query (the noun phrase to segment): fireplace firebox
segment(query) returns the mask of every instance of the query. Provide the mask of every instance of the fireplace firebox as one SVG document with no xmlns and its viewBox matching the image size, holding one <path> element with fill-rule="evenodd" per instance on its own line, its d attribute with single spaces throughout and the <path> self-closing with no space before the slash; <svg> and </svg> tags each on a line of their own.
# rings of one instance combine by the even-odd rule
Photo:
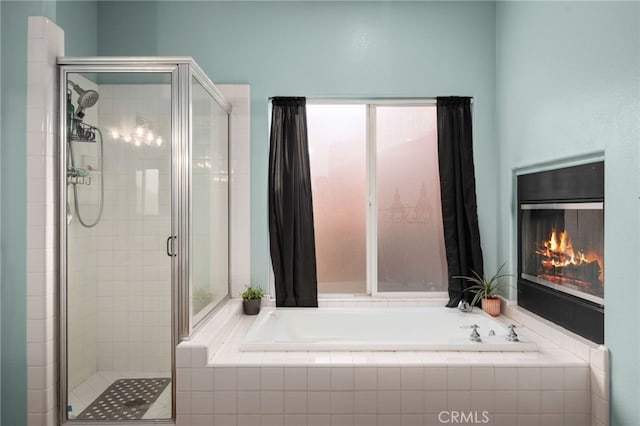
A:
<svg viewBox="0 0 640 426">
<path fill-rule="evenodd" d="M 604 161 L 588 164 L 522 175 L 518 176 L 518 304 L 523 307 L 597 343 L 604 342 Z"/>
</svg>

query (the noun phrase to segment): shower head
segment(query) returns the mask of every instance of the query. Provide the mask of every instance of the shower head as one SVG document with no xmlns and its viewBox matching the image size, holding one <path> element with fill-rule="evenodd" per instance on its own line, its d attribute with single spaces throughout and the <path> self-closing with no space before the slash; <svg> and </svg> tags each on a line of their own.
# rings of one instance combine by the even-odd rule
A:
<svg viewBox="0 0 640 426">
<path fill-rule="evenodd" d="M 78 108 L 75 114 L 82 119 L 84 116 L 84 109 L 89 108 L 95 105 L 99 99 L 99 95 L 97 91 L 93 90 L 86 90 L 82 89 L 79 85 L 70 80 L 67 80 L 68 84 L 70 84 L 75 92 L 78 93 Z"/>
</svg>

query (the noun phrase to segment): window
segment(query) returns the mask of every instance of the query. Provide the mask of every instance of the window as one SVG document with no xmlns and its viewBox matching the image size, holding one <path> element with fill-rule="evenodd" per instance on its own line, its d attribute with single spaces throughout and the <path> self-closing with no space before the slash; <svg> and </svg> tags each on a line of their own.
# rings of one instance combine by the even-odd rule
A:
<svg viewBox="0 0 640 426">
<path fill-rule="evenodd" d="M 365 105 L 319 105 L 307 104 L 307 118 L 316 248 L 316 260 L 318 276 L 318 293 L 367 293 L 367 237 L 367 187 L 366 183 L 367 169 L 367 110 Z"/>
<path fill-rule="evenodd" d="M 307 115 L 315 230 L 319 293 L 375 293 L 445 291 L 447 287 L 446 261 L 443 238 L 437 153 L 436 108 L 434 104 L 320 104 L 307 102 Z"/>
</svg>

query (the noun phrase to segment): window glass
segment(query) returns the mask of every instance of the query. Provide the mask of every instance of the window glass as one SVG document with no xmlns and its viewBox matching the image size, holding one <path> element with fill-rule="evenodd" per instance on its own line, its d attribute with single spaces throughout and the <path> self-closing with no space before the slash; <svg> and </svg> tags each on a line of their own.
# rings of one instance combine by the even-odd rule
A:
<svg viewBox="0 0 640 426">
<path fill-rule="evenodd" d="M 446 260 L 443 235 L 437 151 L 437 125 L 435 105 L 311 104 L 307 105 L 307 115 L 319 293 L 367 293 L 367 266 L 378 278 L 368 286 L 374 292 L 422 292 L 445 291 L 447 287 Z M 367 232 L 367 208 L 375 221 Z M 368 197 L 368 187 L 375 188 L 375 197 Z M 374 154 L 368 168 L 368 147 Z M 371 265 L 367 265 L 367 251 L 371 253 Z"/>
<path fill-rule="evenodd" d="M 366 105 L 307 105 L 307 116 L 310 159 L 319 293 L 366 293 L 366 109 Z"/>
<path fill-rule="evenodd" d="M 377 284 L 379 292 L 406 291 L 446 291 L 446 261 L 443 236 L 437 151 L 436 106 L 377 106 L 376 111 L 376 130 L 377 244 Z"/>
</svg>

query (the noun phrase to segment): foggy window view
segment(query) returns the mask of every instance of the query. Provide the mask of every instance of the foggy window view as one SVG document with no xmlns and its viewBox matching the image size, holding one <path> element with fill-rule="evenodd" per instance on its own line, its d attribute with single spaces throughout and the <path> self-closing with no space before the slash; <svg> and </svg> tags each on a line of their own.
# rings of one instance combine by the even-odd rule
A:
<svg viewBox="0 0 640 426">
<path fill-rule="evenodd" d="M 441 208 L 437 151 L 436 106 L 388 107 L 376 107 L 377 207 L 377 272 L 378 291 L 384 292 L 397 291 L 446 291 L 446 266 Z"/>
<path fill-rule="evenodd" d="M 376 229 L 377 237 L 377 291 L 382 292 L 415 291 L 446 291 L 446 264 L 443 238 L 437 153 L 436 106 L 371 106 L 370 116 L 376 120 L 371 136 L 375 142 L 376 161 L 375 170 L 377 219 Z M 327 105 L 307 104 L 308 133 L 313 197 L 319 293 L 366 293 L 367 209 L 367 104 Z"/>
<path fill-rule="evenodd" d="M 366 293 L 366 105 L 307 105 L 308 133 L 312 186 L 318 280 L 318 292 L 323 293 Z"/>
</svg>

